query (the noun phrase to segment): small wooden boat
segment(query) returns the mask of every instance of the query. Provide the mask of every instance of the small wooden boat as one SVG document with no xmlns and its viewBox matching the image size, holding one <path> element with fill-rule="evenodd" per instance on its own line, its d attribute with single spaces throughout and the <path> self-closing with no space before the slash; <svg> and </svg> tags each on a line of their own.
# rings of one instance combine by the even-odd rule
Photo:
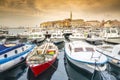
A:
<svg viewBox="0 0 120 80">
<path fill-rule="evenodd" d="M 56 46 L 52 43 L 48 42 L 43 44 L 42 45 L 37 47 L 36 50 L 35 50 L 30 54 L 27 56 L 26 62 L 34 74 L 35 77 L 42 73 L 43 72 L 47 69 L 54 63 L 56 59 L 58 54 L 58 50 L 57 46 Z"/>
<path fill-rule="evenodd" d="M 27 55 L 31 52 L 32 52 L 35 46 L 36 45 L 28 44 L 17 44 L 13 43 L 9 44 L 11 43 L 8 43 L 4 44 L 0 44 L 0 72 L 2 72 L 7 70 L 11 68 L 21 62 L 25 60 Z"/>
<path fill-rule="evenodd" d="M 91 74 L 93 74 L 95 70 L 98 71 L 104 71 L 106 68 L 107 57 L 96 51 L 94 46 L 91 45 L 81 41 L 75 41 L 71 42 L 65 43 L 65 50 L 66 56 L 69 62 L 70 62 L 74 65 L 83 70 Z"/>
</svg>

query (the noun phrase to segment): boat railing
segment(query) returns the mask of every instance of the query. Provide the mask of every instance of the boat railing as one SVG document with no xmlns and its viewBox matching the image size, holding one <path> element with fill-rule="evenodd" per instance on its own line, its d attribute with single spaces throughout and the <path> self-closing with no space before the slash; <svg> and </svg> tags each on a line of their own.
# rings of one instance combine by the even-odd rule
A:
<svg viewBox="0 0 120 80">
<path fill-rule="evenodd" d="M 113 51 L 111 50 L 107 50 L 113 47 L 107 46 L 105 48 L 103 47 L 97 47 L 100 48 L 102 51 L 106 51 L 111 53 Z"/>
</svg>

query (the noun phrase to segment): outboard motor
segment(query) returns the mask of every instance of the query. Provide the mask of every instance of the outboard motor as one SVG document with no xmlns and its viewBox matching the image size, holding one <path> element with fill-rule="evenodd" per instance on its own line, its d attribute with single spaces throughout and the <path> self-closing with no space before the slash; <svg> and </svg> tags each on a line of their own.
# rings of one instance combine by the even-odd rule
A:
<svg viewBox="0 0 120 80">
<path fill-rule="evenodd" d="M 51 34 L 47 32 L 46 32 L 45 36 L 45 40 L 48 42 L 51 42 Z"/>
<path fill-rule="evenodd" d="M 65 33 L 63 34 L 66 40 L 69 41 L 70 41 L 69 36 L 73 34 L 71 33 Z"/>
<path fill-rule="evenodd" d="M 51 38 L 51 34 L 48 33 L 48 30 L 45 35 L 45 38 Z"/>
</svg>

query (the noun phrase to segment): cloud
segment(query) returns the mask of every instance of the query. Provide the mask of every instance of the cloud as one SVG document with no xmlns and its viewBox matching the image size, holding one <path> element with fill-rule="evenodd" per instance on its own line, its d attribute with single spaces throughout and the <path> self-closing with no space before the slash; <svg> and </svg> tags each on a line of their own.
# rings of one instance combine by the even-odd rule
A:
<svg viewBox="0 0 120 80">
<path fill-rule="evenodd" d="M 72 11 L 73 13 L 73 17 L 75 18 L 92 19 L 96 19 L 97 16 L 97 19 L 102 19 L 106 18 L 113 19 L 119 19 L 120 21 L 120 1 L 118 0 L 0 0 L 0 15 L 1 19 L 6 18 L 12 18 L 9 16 L 11 16 L 16 19 L 18 18 L 19 19 L 20 17 L 24 19 L 30 17 L 34 18 L 35 16 L 34 21 L 36 17 L 37 21 L 39 19 L 43 21 L 44 20 L 54 20 L 68 18 L 69 16 L 69 12 Z"/>
<path fill-rule="evenodd" d="M 9 12 L 17 14 L 20 15 L 18 14 L 25 15 L 27 14 L 28 16 L 28 14 L 31 15 L 35 14 L 36 13 L 40 13 L 41 11 L 40 10 L 36 8 L 36 6 L 34 2 L 34 0 L 0 0 L 0 11 L 5 12 L 11 13 Z M 21 14 L 21 13 L 22 13 L 23 14 Z"/>
<path fill-rule="evenodd" d="M 120 12 L 120 5 L 119 0 L 0 0 L 0 6 L 5 8 L 5 9 L 7 8 L 13 10 L 11 9 L 16 9 L 17 12 L 17 10 L 22 11 L 27 11 L 31 13 L 42 13 L 46 12 L 59 11 L 71 11 L 69 10 L 73 11 L 72 10 L 74 11 L 75 10 L 79 12 L 79 11 L 83 11 L 91 13 L 101 12 L 100 13 L 104 11 L 107 12 L 112 12 L 112 11 L 116 12 Z"/>
</svg>

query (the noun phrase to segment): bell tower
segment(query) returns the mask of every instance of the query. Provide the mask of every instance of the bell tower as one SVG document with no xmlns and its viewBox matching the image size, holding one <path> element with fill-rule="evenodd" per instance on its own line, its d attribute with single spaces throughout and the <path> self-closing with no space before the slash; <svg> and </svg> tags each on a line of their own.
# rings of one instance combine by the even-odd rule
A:
<svg viewBox="0 0 120 80">
<path fill-rule="evenodd" d="M 70 20 L 72 20 L 72 10 L 70 13 Z"/>
</svg>

